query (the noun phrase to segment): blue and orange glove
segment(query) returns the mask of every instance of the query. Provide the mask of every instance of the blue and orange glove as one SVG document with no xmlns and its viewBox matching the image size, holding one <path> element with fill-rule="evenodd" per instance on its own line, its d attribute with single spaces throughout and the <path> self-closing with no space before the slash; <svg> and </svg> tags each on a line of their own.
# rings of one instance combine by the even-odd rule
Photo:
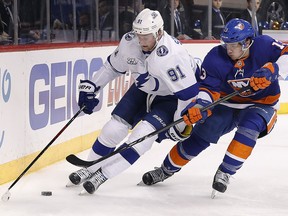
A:
<svg viewBox="0 0 288 216">
<path fill-rule="evenodd" d="M 190 126 L 199 121 L 202 123 L 212 114 L 212 112 L 211 110 L 201 111 L 202 108 L 205 107 L 211 103 L 211 102 L 199 98 L 199 99 L 193 101 L 183 110 L 181 114 L 183 117 L 184 122 L 189 126 Z"/>
<path fill-rule="evenodd" d="M 254 72 L 254 73 L 250 79 L 250 83 L 251 89 L 252 87 L 254 91 L 258 91 L 260 89 L 264 89 L 268 87 L 271 83 L 278 79 L 279 73 L 279 68 L 277 64 L 278 63 L 274 63 L 268 62 L 262 67 Z"/>
<path fill-rule="evenodd" d="M 80 108 L 84 106 L 85 106 L 83 112 L 90 115 L 91 114 L 93 113 L 93 109 L 98 105 L 99 101 L 96 97 L 96 92 L 99 91 L 100 87 L 96 87 L 96 85 L 92 82 L 88 80 L 80 80 L 80 83 L 78 87 L 79 93 L 79 97 L 78 104 Z"/>
</svg>

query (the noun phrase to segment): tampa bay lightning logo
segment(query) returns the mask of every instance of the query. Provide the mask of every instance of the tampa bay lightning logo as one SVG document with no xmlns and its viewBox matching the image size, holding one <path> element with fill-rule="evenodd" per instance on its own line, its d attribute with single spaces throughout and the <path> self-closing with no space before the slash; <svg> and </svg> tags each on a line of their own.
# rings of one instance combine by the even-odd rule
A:
<svg viewBox="0 0 288 216">
<path fill-rule="evenodd" d="M 151 15 L 154 20 L 158 15 L 156 12 L 152 12 Z"/>
<path fill-rule="evenodd" d="M 158 47 L 156 51 L 157 55 L 161 57 L 162 56 L 166 56 L 168 53 L 169 52 L 167 47 L 164 45 L 160 46 L 159 49 Z"/>
<path fill-rule="evenodd" d="M 125 36 L 125 40 L 130 41 L 135 37 L 135 33 L 133 32 L 128 32 Z"/>
<path fill-rule="evenodd" d="M 136 86 L 139 88 L 140 88 L 144 86 L 144 82 L 145 84 L 149 79 L 149 73 L 147 72 L 143 74 L 140 74 L 135 81 Z"/>
</svg>

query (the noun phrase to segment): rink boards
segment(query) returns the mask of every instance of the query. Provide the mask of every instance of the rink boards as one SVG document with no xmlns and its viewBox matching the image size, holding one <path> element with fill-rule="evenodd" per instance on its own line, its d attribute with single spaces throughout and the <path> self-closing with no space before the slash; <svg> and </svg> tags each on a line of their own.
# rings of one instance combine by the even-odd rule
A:
<svg viewBox="0 0 288 216">
<path fill-rule="evenodd" d="M 77 88 L 80 79 L 90 79 L 101 66 L 109 54 L 114 51 L 117 45 L 95 46 L 49 49 L 26 51 L 0 52 L 1 63 L 0 73 L 0 184 L 10 181 L 18 177 L 22 172 L 40 152 L 56 135 L 79 109 L 77 104 L 78 94 Z M 100 102 L 92 115 L 80 114 L 53 143 L 34 165 L 28 170 L 31 172 L 58 161 L 63 160 L 68 154 L 80 152 L 90 147 L 97 136 L 105 122 L 109 120 L 111 111 L 132 83 L 130 75 L 125 75 L 108 84 L 98 95 Z M 184 46 L 200 65 L 205 55 L 216 43 L 186 43 Z M 288 113 L 288 105 L 287 81 L 281 81 L 282 92 L 280 113 Z"/>
</svg>

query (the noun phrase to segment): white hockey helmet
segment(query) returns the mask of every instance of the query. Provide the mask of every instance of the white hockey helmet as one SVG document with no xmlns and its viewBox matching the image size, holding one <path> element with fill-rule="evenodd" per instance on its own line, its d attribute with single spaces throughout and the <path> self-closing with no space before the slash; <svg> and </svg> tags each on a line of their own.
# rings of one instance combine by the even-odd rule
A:
<svg viewBox="0 0 288 216">
<path fill-rule="evenodd" d="M 151 10 L 147 8 L 145 8 L 138 14 L 133 23 L 133 29 L 136 34 L 144 35 L 152 33 L 156 39 L 158 32 L 160 30 L 164 31 L 163 30 L 163 28 L 164 22 L 161 15 L 158 11 L 154 10 Z"/>
</svg>

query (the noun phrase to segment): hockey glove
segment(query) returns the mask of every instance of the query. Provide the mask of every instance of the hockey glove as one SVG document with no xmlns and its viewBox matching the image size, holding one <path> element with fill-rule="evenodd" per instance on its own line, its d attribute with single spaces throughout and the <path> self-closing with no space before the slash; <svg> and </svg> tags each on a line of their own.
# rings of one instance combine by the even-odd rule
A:
<svg viewBox="0 0 288 216">
<path fill-rule="evenodd" d="M 80 108 L 84 106 L 85 106 L 83 112 L 90 115 L 91 114 L 93 113 L 93 109 L 98 105 L 99 101 L 96 97 L 96 93 L 100 88 L 101 87 L 96 87 L 96 85 L 92 82 L 88 80 L 80 80 L 80 83 L 78 88 L 79 92 L 79 97 L 78 104 Z"/>
<path fill-rule="evenodd" d="M 212 111 L 211 110 L 201 111 L 202 108 L 210 104 L 211 102 L 199 98 L 195 101 L 193 101 L 183 110 L 181 114 L 182 114 L 184 121 L 188 126 L 190 126 L 195 123 L 199 121 L 201 122 L 199 123 L 204 123 L 204 122 L 212 113 Z"/>
<path fill-rule="evenodd" d="M 268 87 L 271 83 L 278 79 L 279 73 L 279 68 L 277 64 L 278 63 L 274 63 L 268 62 L 262 67 L 254 72 L 254 73 L 250 79 L 250 86 L 254 89 L 252 90 L 257 91 L 260 89 L 264 89 Z"/>
<path fill-rule="evenodd" d="M 190 136 L 191 132 L 192 132 L 193 126 L 187 126 L 187 124 L 182 132 L 180 132 L 177 126 L 174 126 L 170 128 L 167 132 L 167 134 L 168 138 L 169 138 L 174 141 L 182 141 L 186 139 Z"/>
</svg>

